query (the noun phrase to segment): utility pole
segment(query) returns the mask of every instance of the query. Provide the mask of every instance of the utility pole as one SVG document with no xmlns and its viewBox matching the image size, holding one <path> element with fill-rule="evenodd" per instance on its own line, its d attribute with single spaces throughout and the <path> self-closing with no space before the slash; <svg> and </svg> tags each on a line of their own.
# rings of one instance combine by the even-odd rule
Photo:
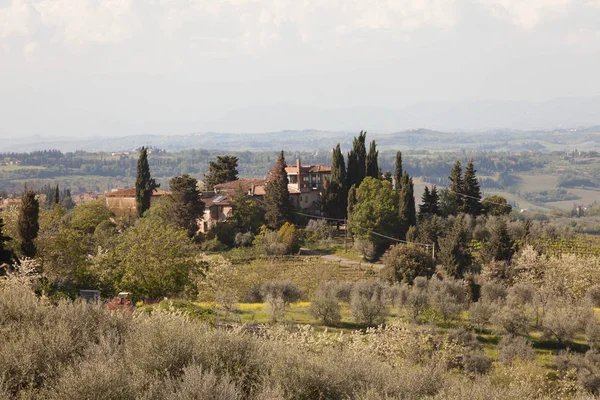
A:
<svg viewBox="0 0 600 400">
<path fill-rule="evenodd" d="M 432 243 L 432 258 L 435 262 L 435 243 Z"/>
</svg>

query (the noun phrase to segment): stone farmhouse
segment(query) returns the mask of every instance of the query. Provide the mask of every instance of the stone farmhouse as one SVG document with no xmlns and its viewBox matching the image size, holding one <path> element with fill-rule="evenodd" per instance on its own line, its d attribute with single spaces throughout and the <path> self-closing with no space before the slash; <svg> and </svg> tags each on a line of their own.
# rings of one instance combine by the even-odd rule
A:
<svg viewBox="0 0 600 400">
<path fill-rule="evenodd" d="M 136 198 L 135 199 L 136 192 L 136 188 L 128 188 L 130 189 L 114 190 L 105 194 L 106 207 L 114 214 L 116 219 L 119 219 L 128 223 L 132 223 L 137 217 Z M 170 192 L 162 190 L 155 189 L 151 197 L 151 203 L 159 199 L 163 196 L 170 194 Z"/>
<path fill-rule="evenodd" d="M 302 165 L 299 158 L 294 165 L 287 165 L 286 170 L 288 177 L 288 190 L 290 194 L 290 200 L 295 208 L 318 214 L 320 210 L 320 204 L 321 196 L 325 188 L 325 183 L 330 179 L 331 167 L 323 165 Z M 262 201 L 265 191 L 266 179 L 242 178 L 237 180 L 216 185 L 213 192 L 204 192 L 202 198 L 205 203 L 205 212 L 199 225 L 201 232 L 208 232 L 212 226 L 220 222 L 226 222 L 232 212 L 232 199 L 237 189 L 241 187 L 243 192 L 258 201 Z"/>
<path fill-rule="evenodd" d="M 248 196 L 262 202 L 265 192 L 266 179 L 246 178 L 239 179 L 214 186 L 214 191 L 202 192 L 202 200 L 205 204 L 204 212 L 198 223 L 201 232 L 206 233 L 215 225 L 220 222 L 225 222 L 232 216 L 232 200 L 237 189 L 241 187 L 242 191 Z M 286 170 L 289 182 L 288 187 L 290 199 L 294 207 L 314 214 L 320 214 L 321 199 L 326 183 L 330 178 L 332 167 L 323 165 L 302 165 L 299 158 L 294 165 L 287 165 Z M 133 222 L 137 216 L 135 193 L 135 188 L 111 191 L 105 194 L 106 206 L 115 214 L 115 218 L 120 219 L 128 223 Z M 157 189 L 152 194 L 151 203 L 171 193 L 167 191 Z"/>
</svg>

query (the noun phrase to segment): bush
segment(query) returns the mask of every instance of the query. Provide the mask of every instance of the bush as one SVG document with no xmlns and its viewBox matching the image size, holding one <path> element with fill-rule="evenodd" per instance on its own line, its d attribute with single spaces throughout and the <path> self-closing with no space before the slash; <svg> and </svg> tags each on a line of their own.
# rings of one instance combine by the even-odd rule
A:
<svg viewBox="0 0 600 400">
<path fill-rule="evenodd" d="M 275 322 L 284 316 L 285 308 L 289 303 L 297 302 L 301 297 L 301 292 L 295 284 L 288 280 L 278 281 L 274 280 L 264 283 L 261 287 L 261 294 L 267 306 L 267 313 L 272 322 Z"/>
<path fill-rule="evenodd" d="M 585 296 L 592 306 L 596 308 L 600 307 L 600 285 L 594 285 L 588 289 Z"/>
<path fill-rule="evenodd" d="M 221 309 L 228 313 L 232 312 L 236 307 L 239 301 L 237 297 L 233 291 L 229 289 L 223 289 L 225 290 L 220 290 L 215 294 L 215 299 L 217 303 Z"/>
<path fill-rule="evenodd" d="M 441 315 L 444 321 L 456 319 L 460 316 L 461 312 L 466 308 L 467 302 L 467 293 L 464 285 L 462 281 L 448 278 L 442 281 L 435 279 L 430 280 L 428 289 L 429 293 L 429 301 Z"/>
<path fill-rule="evenodd" d="M 260 234 L 256 236 L 253 245 L 262 251 L 263 254 L 268 256 L 279 255 L 283 255 L 288 254 L 288 248 L 286 244 L 282 241 L 278 232 L 276 231 L 265 230 Z"/>
<path fill-rule="evenodd" d="M 214 237 L 214 238 L 203 242 L 201 246 L 201 250 L 207 252 L 221 252 L 227 250 L 227 246 L 220 242 L 217 237 Z"/>
<path fill-rule="evenodd" d="M 354 246 L 356 250 L 360 252 L 366 260 L 374 260 L 377 254 L 376 251 L 375 246 L 370 241 L 363 239 L 356 239 L 355 242 Z"/>
<path fill-rule="evenodd" d="M 435 270 L 435 265 L 430 253 L 418 246 L 412 245 L 396 245 L 391 248 L 391 251 L 384 255 L 383 259 L 385 266 L 381 273 L 391 282 L 397 281 L 412 284 L 414 279 L 418 276 L 422 276 L 428 278 L 432 276 Z"/>
<path fill-rule="evenodd" d="M 310 219 L 306 227 L 306 231 L 310 233 L 308 239 L 314 242 L 321 241 L 330 241 L 335 236 L 336 228 L 328 224 L 327 220 L 321 219 Z"/>
<path fill-rule="evenodd" d="M 354 283 L 349 281 L 345 281 L 343 282 L 339 282 L 337 285 L 337 289 L 336 296 L 338 300 L 346 303 L 350 303 L 351 299 L 351 295 Z"/>
<path fill-rule="evenodd" d="M 295 225 L 287 222 L 279 229 L 278 233 L 280 241 L 286 245 L 286 254 L 297 254 L 300 248 L 299 240 Z"/>
<path fill-rule="evenodd" d="M 519 359 L 523 361 L 532 360 L 535 358 L 535 354 L 531 344 L 526 338 L 517 336 L 510 336 L 510 335 L 502 338 L 499 343 L 499 361 L 504 364 L 511 364 L 514 360 Z"/>
<path fill-rule="evenodd" d="M 567 299 L 556 299 L 549 304 L 542 320 L 542 327 L 545 337 L 550 338 L 554 338 L 561 344 L 567 340 L 572 340 L 577 332 L 584 328 L 584 315 L 582 315 L 582 310 Z M 593 312 L 591 317 L 594 317 Z"/>
<path fill-rule="evenodd" d="M 488 302 L 494 302 L 503 303 L 507 296 L 508 292 L 505 286 L 499 283 L 491 282 L 485 284 L 481 286 L 481 299 Z"/>
<path fill-rule="evenodd" d="M 338 323 L 341 319 L 340 307 L 338 298 L 337 297 L 337 293 L 338 285 L 334 282 L 328 282 L 324 283 L 320 283 L 317 287 L 314 294 L 311 299 L 310 310 L 311 314 L 316 318 L 320 319 L 327 325 Z"/>
<path fill-rule="evenodd" d="M 453 342 L 465 347 L 473 350 L 477 350 L 481 349 L 481 344 L 477 340 L 476 336 L 473 332 L 468 330 L 463 327 L 455 328 L 448 331 L 448 339 Z"/>
<path fill-rule="evenodd" d="M 492 364 L 492 360 L 486 355 L 480 351 L 470 351 L 464 355 L 463 360 L 463 368 L 467 373 L 476 375 L 485 374 L 491 369 Z"/>
<path fill-rule="evenodd" d="M 508 304 L 524 305 L 528 305 L 532 304 L 535 296 L 535 290 L 534 286 L 517 283 L 510 288 L 508 294 L 507 298 Z"/>
<path fill-rule="evenodd" d="M 498 305 L 495 303 L 491 303 L 481 300 L 470 305 L 469 312 L 470 322 L 480 329 L 484 329 L 486 325 L 488 325 L 493 316 L 495 315 L 498 310 Z"/>
<path fill-rule="evenodd" d="M 254 240 L 254 235 L 250 232 L 243 233 L 239 232 L 238 232 L 235 237 L 234 243 L 235 242 L 235 247 L 251 247 Z"/>
<path fill-rule="evenodd" d="M 368 326 L 373 326 L 383 323 L 388 313 L 388 306 L 386 300 L 384 285 L 377 281 L 360 281 L 354 284 L 351 296 L 351 303 L 352 315 L 357 322 L 366 324 Z"/>
<path fill-rule="evenodd" d="M 503 306 L 500 310 L 492 319 L 493 323 L 501 328 L 510 335 L 515 336 L 526 336 L 530 325 L 530 321 L 525 309 L 523 307 L 507 306 Z"/>
<path fill-rule="evenodd" d="M 420 314 L 426 310 L 429 306 L 429 300 L 430 300 L 428 292 L 428 282 L 427 278 L 423 277 L 417 277 L 414 281 L 413 285 L 406 299 L 406 307 L 410 310 L 410 315 L 414 321 L 416 320 Z"/>
<path fill-rule="evenodd" d="M 222 222 L 214 225 L 209 231 L 207 235 L 207 239 L 216 239 L 228 248 L 230 248 L 234 246 L 236 234 L 236 229 L 234 225 L 226 222 Z"/>
</svg>

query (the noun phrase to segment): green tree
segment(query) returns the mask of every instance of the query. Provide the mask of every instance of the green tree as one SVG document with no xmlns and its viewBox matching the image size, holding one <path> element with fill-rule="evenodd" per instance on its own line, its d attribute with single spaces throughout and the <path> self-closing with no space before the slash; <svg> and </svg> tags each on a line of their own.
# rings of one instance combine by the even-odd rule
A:
<svg viewBox="0 0 600 400">
<path fill-rule="evenodd" d="M 141 153 L 138 160 L 137 166 L 136 185 L 135 184 L 136 192 L 136 203 L 138 215 L 139 217 L 143 216 L 144 212 L 150 208 L 151 197 L 154 190 L 160 186 L 153 178 L 151 178 L 147 154 L 147 148 L 143 147 L 141 149 Z"/>
<path fill-rule="evenodd" d="M 293 211 L 293 206 L 291 202 L 288 187 L 288 178 L 285 170 L 286 166 L 283 150 L 281 151 L 275 166 L 270 172 L 265 188 L 264 202 L 266 207 L 265 218 L 269 227 L 273 229 L 278 229 L 286 222 L 292 219 Z"/>
<path fill-rule="evenodd" d="M 482 204 L 482 210 L 484 214 L 494 216 L 500 216 L 507 215 L 511 213 L 512 209 L 511 205 L 509 205 L 507 199 L 498 195 L 494 195 L 483 199 Z"/>
<path fill-rule="evenodd" d="M 239 158 L 235 156 L 226 155 L 224 156 L 217 156 L 216 161 L 211 161 L 209 164 L 209 172 L 205 175 L 205 179 L 204 181 L 206 189 L 210 191 L 213 190 L 214 186 L 220 184 L 227 182 L 238 180 L 238 170 L 237 170 Z"/>
<path fill-rule="evenodd" d="M 376 234 L 391 236 L 397 233 L 398 227 L 398 195 L 393 191 L 392 186 L 389 182 L 367 177 L 356 191 L 356 203 L 353 207 L 350 220 L 350 226 L 353 234 L 373 244 L 377 253 L 380 254 L 388 248 L 391 242 L 390 239 L 385 238 Z"/>
<path fill-rule="evenodd" d="M 421 203 L 419 206 L 419 214 L 418 216 L 420 221 L 430 216 L 439 214 L 439 200 L 438 196 L 437 189 L 434 184 L 431 191 L 429 189 L 426 185 L 421 199 Z"/>
<path fill-rule="evenodd" d="M 74 229 L 87 234 L 93 234 L 96 228 L 101 222 L 109 220 L 114 215 L 107 207 L 103 199 L 96 200 L 81 204 L 77 206 L 69 212 L 70 226 Z"/>
<path fill-rule="evenodd" d="M 469 232 L 467 228 L 467 222 L 464 214 L 459 214 L 456 218 L 450 230 L 447 235 L 439 240 L 439 260 L 444 267 L 448 275 L 457 278 L 462 278 L 467 270 L 471 265 L 473 260 L 469 246 Z"/>
<path fill-rule="evenodd" d="M 462 175 L 462 169 L 460 161 L 457 160 L 454 165 L 451 171 L 449 178 L 450 183 L 448 188 L 453 195 L 456 205 L 456 209 L 450 211 L 450 215 L 455 215 L 463 210 L 463 197 L 460 195 L 463 193 L 464 183 Z"/>
<path fill-rule="evenodd" d="M 396 190 L 400 190 L 401 186 L 401 180 L 403 175 L 402 162 L 402 154 L 399 150 L 396 154 L 395 162 L 395 166 L 393 179 L 394 183 L 394 189 Z"/>
<path fill-rule="evenodd" d="M 75 204 L 71 196 L 71 193 L 70 189 L 66 189 L 62 198 L 60 202 L 60 205 L 66 210 L 70 210 L 74 208 Z"/>
<path fill-rule="evenodd" d="M 18 220 L 18 233 L 20 240 L 20 249 L 24 256 L 29 257 L 34 257 L 36 253 L 36 249 L 34 241 L 38 235 L 39 229 L 39 203 L 34 192 L 27 189 L 26 190 L 22 197 Z"/>
<path fill-rule="evenodd" d="M 404 239 L 408 230 L 411 226 L 416 226 L 416 211 L 414 195 L 414 185 L 412 180 L 406 171 L 405 171 L 402 177 L 401 189 L 399 195 L 399 208 L 400 236 Z"/>
<path fill-rule="evenodd" d="M 197 248 L 189 237 L 186 231 L 171 224 L 165 225 L 161 219 L 150 217 L 136 220 L 135 225 L 129 228 L 118 237 L 118 245 L 97 256 L 94 262 L 93 270 L 102 284 L 103 292 L 110 296 L 122 290 L 131 292 L 134 299 L 155 299 L 167 296 L 194 296 L 196 291 L 196 280 L 202 276 L 206 267 L 205 263 L 200 261 Z"/>
<path fill-rule="evenodd" d="M 54 191 L 52 201 L 53 204 L 59 204 L 60 200 L 60 198 L 59 185 L 57 184 Z"/>
<path fill-rule="evenodd" d="M 259 203 L 246 195 L 240 185 L 236 190 L 232 200 L 232 216 L 229 221 L 235 226 L 238 231 L 243 232 L 249 232 L 256 233 L 264 223 L 264 209 Z"/>
<path fill-rule="evenodd" d="M 324 209 L 328 215 L 335 218 L 342 218 L 346 217 L 347 205 L 346 170 L 343 155 L 339 144 L 332 150 L 332 162 L 330 183 L 329 181 L 323 197 Z"/>
<path fill-rule="evenodd" d="M 418 276 L 431 277 L 435 271 L 435 265 L 430 252 L 416 245 L 408 245 L 400 244 L 392 247 L 391 251 L 383 257 L 385 266 L 381 273 L 391 282 L 405 282 L 412 285 L 414 279 Z"/>
<path fill-rule="evenodd" d="M 204 208 L 204 204 L 201 199 L 201 194 L 198 188 L 198 181 L 194 178 L 186 174 L 175 177 L 170 180 L 170 186 L 174 220 L 175 225 L 187 231 L 190 237 L 194 235 L 198 230 L 197 221 L 202 215 Z"/>
<path fill-rule="evenodd" d="M 514 242 L 509 234 L 506 221 L 502 216 L 492 221 L 489 239 L 484 244 L 481 249 L 480 256 L 483 262 L 486 263 L 493 261 L 510 261 L 514 252 Z"/>
<path fill-rule="evenodd" d="M 12 238 L 4 234 L 4 230 L 5 224 L 3 218 L 0 217 L 0 267 L 5 264 L 12 265 L 13 261 L 14 263 L 15 256 L 13 252 L 8 245 L 9 242 L 12 241 Z"/>
<path fill-rule="evenodd" d="M 482 211 L 481 196 L 481 192 L 478 180 L 476 176 L 476 169 L 475 171 L 473 160 L 470 160 L 465 171 L 463 179 L 463 194 L 462 198 L 463 204 L 463 212 L 475 216 L 480 215 Z"/>
<path fill-rule="evenodd" d="M 366 159 L 366 175 L 378 179 L 382 178 L 381 177 L 378 164 L 378 153 L 379 153 L 376 149 L 376 143 L 374 139 L 370 144 L 369 150 Z"/>
<path fill-rule="evenodd" d="M 366 145 L 366 131 L 361 131 L 358 136 L 353 138 L 353 146 L 348 155 L 347 182 L 347 187 L 354 185 L 358 188 L 366 175 L 366 160 L 367 156 Z"/>
</svg>

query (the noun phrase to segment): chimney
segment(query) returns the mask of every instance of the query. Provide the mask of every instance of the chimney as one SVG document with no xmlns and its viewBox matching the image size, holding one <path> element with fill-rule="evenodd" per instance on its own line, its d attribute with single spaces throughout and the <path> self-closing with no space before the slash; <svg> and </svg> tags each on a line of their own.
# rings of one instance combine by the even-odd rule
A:
<svg viewBox="0 0 600 400">
<path fill-rule="evenodd" d="M 299 157 L 296 162 L 297 170 L 298 170 L 297 177 L 297 184 L 298 190 L 302 191 L 301 190 L 302 186 L 303 185 L 301 173 L 301 160 Z"/>
</svg>

